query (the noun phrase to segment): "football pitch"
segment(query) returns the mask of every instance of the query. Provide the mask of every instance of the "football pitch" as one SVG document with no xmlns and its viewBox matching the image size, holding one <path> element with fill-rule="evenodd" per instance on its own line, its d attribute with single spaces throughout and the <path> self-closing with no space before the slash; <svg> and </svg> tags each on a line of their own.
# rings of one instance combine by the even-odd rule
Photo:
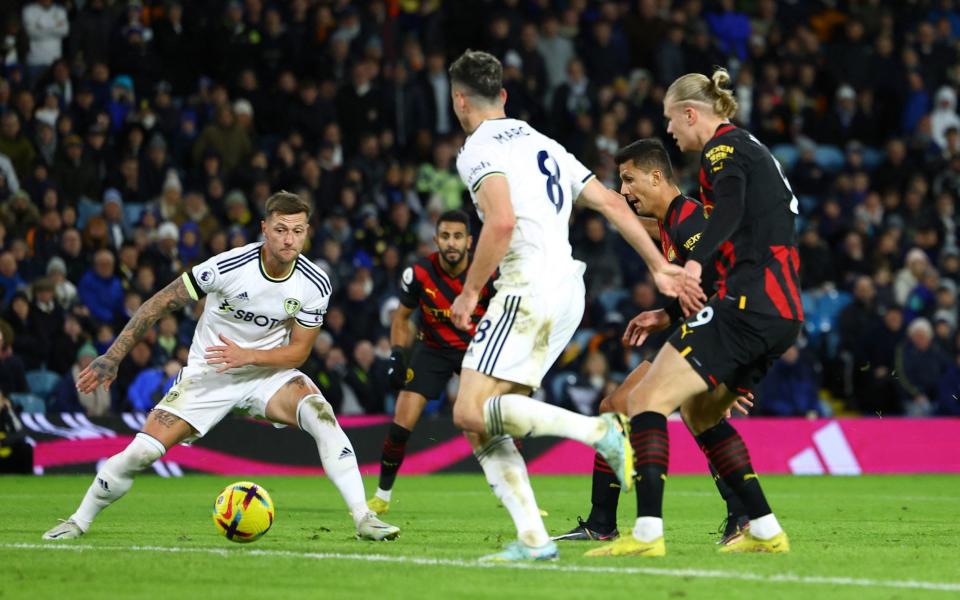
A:
<svg viewBox="0 0 960 600">
<path fill-rule="evenodd" d="M 719 555 L 713 542 L 724 509 L 708 477 L 670 477 L 665 502 L 667 557 L 596 559 L 581 556 L 592 543 L 562 543 L 560 561 L 534 564 L 490 564 L 476 561 L 513 538 L 512 524 L 479 475 L 400 476 L 386 520 L 404 529 L 397 542 L 356 542 L 346 509 L 331 482 L 321 477 L 256 477 L 274 498 L 278 517 L 270 533 L 252 545 L 233 544 L 218 535 L 210 518 L 212 503 L 221 489 L 236 478 L 200 475 L 168 480 L 145 474 L 124 499 L 103 513 L 89 534 L 74 542 L 41 542 L 41 534 L 72 511 L 92 478 L 85 476 L 0 477 L 0 499 L 4 508 L 0 537 L 0 598 L 138 598 L 176 596 L 203 598 L 545 598 L 860 598 L 955 598 L 960 596 L 960 517 L 960 478 L 953 476 L 763 477 L 769 499 L 792 541 L 789 555 Z M 589 477 L 533 477 L 540 505 L 550 513 L 544 520 L 552 535 L 567 530 L 589 511 Z M 632 524 L 635 505 L 633 494 L 621 496 L 620 525 L 625 532 Z M 375 489 L 376 479 L 366 479 L 367 490 Z"/>
</svg>

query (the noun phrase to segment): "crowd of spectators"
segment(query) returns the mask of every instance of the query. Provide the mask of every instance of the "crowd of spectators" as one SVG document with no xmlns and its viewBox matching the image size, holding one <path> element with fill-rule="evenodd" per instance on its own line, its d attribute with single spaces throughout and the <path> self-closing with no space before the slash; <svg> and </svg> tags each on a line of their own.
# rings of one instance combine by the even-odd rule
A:
<svg viewBox="0 0 960 600">
<path fill-rule="evenodd" d="M 954 0 L 752 0 L 448 0 L 240 0 L 36 0 L 4 14 L 0 44 L 0 391 L 38 409 L 84 411 L 91 415 L 150 408 L 183 362 L 198 312 L 190 309 L 165 318 L 131 351 L 110 391 L 78 396 L 72 381 L 80 370 L 107 347 L 139 304 L 185 269 L 220 251 L 256 240 L 265 200 L 274 190 L 287 189 L 309 198 L 316 207 L 307 254 L 329 273 L 335 290 L 323 331 L 305 368 L 339 409 L 378 412 L 391 409 L 384 359 L 389 356 L 389 321 L 403 267 L 431 250 L 435 218 L 447 208 L 472 207 L 453 163 L 464 137 L 450 108 L 447 64 L 468 46 L 493 52 L 503 63 L 508 113 L 555 137 L 610 186 L 619 186 L 612 154 L 635 138 L 665 135 L 661 113 L 665 87 L 679 74 L 730 68 L 740 108 L 736 119 L 775 151 L 799 198 L 802 275 L 807 318 L 805 334 L 758 390 L 760 412 L 780 415 L 825 414 L 832 410 L 919 415 L 960 413 L 957 290 L 960 275 L 956 202 L 960 189 L 960 127 L 956 91 L 960 81 L 960 10 Z M 650 353 L 619 342 L 626 319 L 663 304 L 637 256 L 598 215 L 577 210 L 571 227 L 575 256 L 587 263 L 588 307 L 580 332 L 543 388 L 548 399 L 590 413 L 616 380 Z M 696 194 L 696 158 L 673 152 L 683 189 Z"/>
</svg>

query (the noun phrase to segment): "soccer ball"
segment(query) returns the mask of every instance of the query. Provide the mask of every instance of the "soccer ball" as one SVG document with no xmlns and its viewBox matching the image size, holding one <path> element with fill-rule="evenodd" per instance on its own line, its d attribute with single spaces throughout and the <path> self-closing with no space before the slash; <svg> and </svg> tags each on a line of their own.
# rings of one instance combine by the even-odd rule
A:
<svg viewBox="0 0 960 600">
<path fill-rule="evenodd" d="M 273 525 L 275 510 L 272 500 L 266 490 L 253 482 L 241 481 L 228 485 L 217 497 L 214 505 L 212 517 L 217 530 L 229 540 L 240 543 L 250 543 L 262 537 Z"/>
</svg>

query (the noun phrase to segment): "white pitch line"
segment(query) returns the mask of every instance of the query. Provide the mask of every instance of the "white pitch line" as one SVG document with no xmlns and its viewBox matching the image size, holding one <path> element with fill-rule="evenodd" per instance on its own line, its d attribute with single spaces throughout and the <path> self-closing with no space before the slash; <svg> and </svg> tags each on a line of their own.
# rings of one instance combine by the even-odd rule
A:
<svg viewBox="0 0 960 600">
<path fill-rule="evenodd" d="M 113 546 L 9 543 L 0 544 L 0 548 L 24 550 L 44 550 L 81 552 L 94 551 L 177 553 L 241 557 L 247 556 L 409 564 L 424 566 L 440 566 L 470 569 L 505 569 L 573 573 L 632 575 L 643 575 L 684 578 L 723 579 L 769 583 L 791 583 L 809 585 L 823 585 L 877 588 L 913 589 L 919 590 L 960 592 L 960 582 L 941 582 L 910 580 L 894 580 L 823 576 L 808 576 L 789 573 L 769 575 L 738 571 L 643 567 L 611 567 L 534 562 L 500 563 L 482 562 L 471 560 L 373 554 L 330 553 L 247 549 L 230 550 L 223 548 L 148 546 Z"/>
</svg>

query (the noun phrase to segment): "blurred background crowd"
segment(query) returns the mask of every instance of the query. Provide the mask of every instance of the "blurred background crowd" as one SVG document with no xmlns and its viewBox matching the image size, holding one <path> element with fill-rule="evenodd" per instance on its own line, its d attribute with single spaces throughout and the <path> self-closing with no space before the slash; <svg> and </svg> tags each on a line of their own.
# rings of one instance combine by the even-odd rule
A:
<svg viewBox="0 0 960 600">
<path fill-rule="evenodd" d="M 960 414 L 957 285 L 960 280 L 957 203 L 960 186 L 959 60 L 960 6 L 952 0 L 607 0 L 189 0 L 8 1 L 0 28 L 0 391 L 25 411 L 77 411 L 95 415 L 151 408 L 183 363 L 199 311 L 195 308 L 165 318 L 129 353 L 111 390 L 78 396 L 73 381 L 80 369 L 105 350 L 138 306 L 185 269 L 221 251 L 257 240 L 264 202 L 273 191 L 287 189 L 309 198 L 316 207 L 306 254 L 329 273 L 335 294 L 313 354 L 304 368 L 341 412 L 386 412 L 393 407 L 386 376 L 390 321 L 402 268 L 431 251 L 435 220 L 444 209 L 472 207 L 454 166 L 464 136 L 450 108 L 447 64 L 467 47 L 493 52 L 503 62 L 508 113 L 555 137 L 610 186 L 620 187 L 612 154 L 634 139 L 659 135 L 675 151 L 663 129 L 662 100 L 667 84 L 685 72 L 730 68 L 740 109 L 736 119 L 776 152 L 802 205 L 799 226 L 806 325 L 801 341 L 775 365 L 757 394 L 759 415 Z M 640 259 L 598 215 L 578 210 L 571 225 L 575 256 L 587 263 L 588 307 L 581 329 L 539 392 L 548 400 L 591 414 L 604 394 L 655 348 L 656 338 L 639 350 L 620 343 L 623 326 L 638 312 L 663 305 Z M 683 189 L 696 196 L 696 156 L 673 154 Z"/>
</svg>

